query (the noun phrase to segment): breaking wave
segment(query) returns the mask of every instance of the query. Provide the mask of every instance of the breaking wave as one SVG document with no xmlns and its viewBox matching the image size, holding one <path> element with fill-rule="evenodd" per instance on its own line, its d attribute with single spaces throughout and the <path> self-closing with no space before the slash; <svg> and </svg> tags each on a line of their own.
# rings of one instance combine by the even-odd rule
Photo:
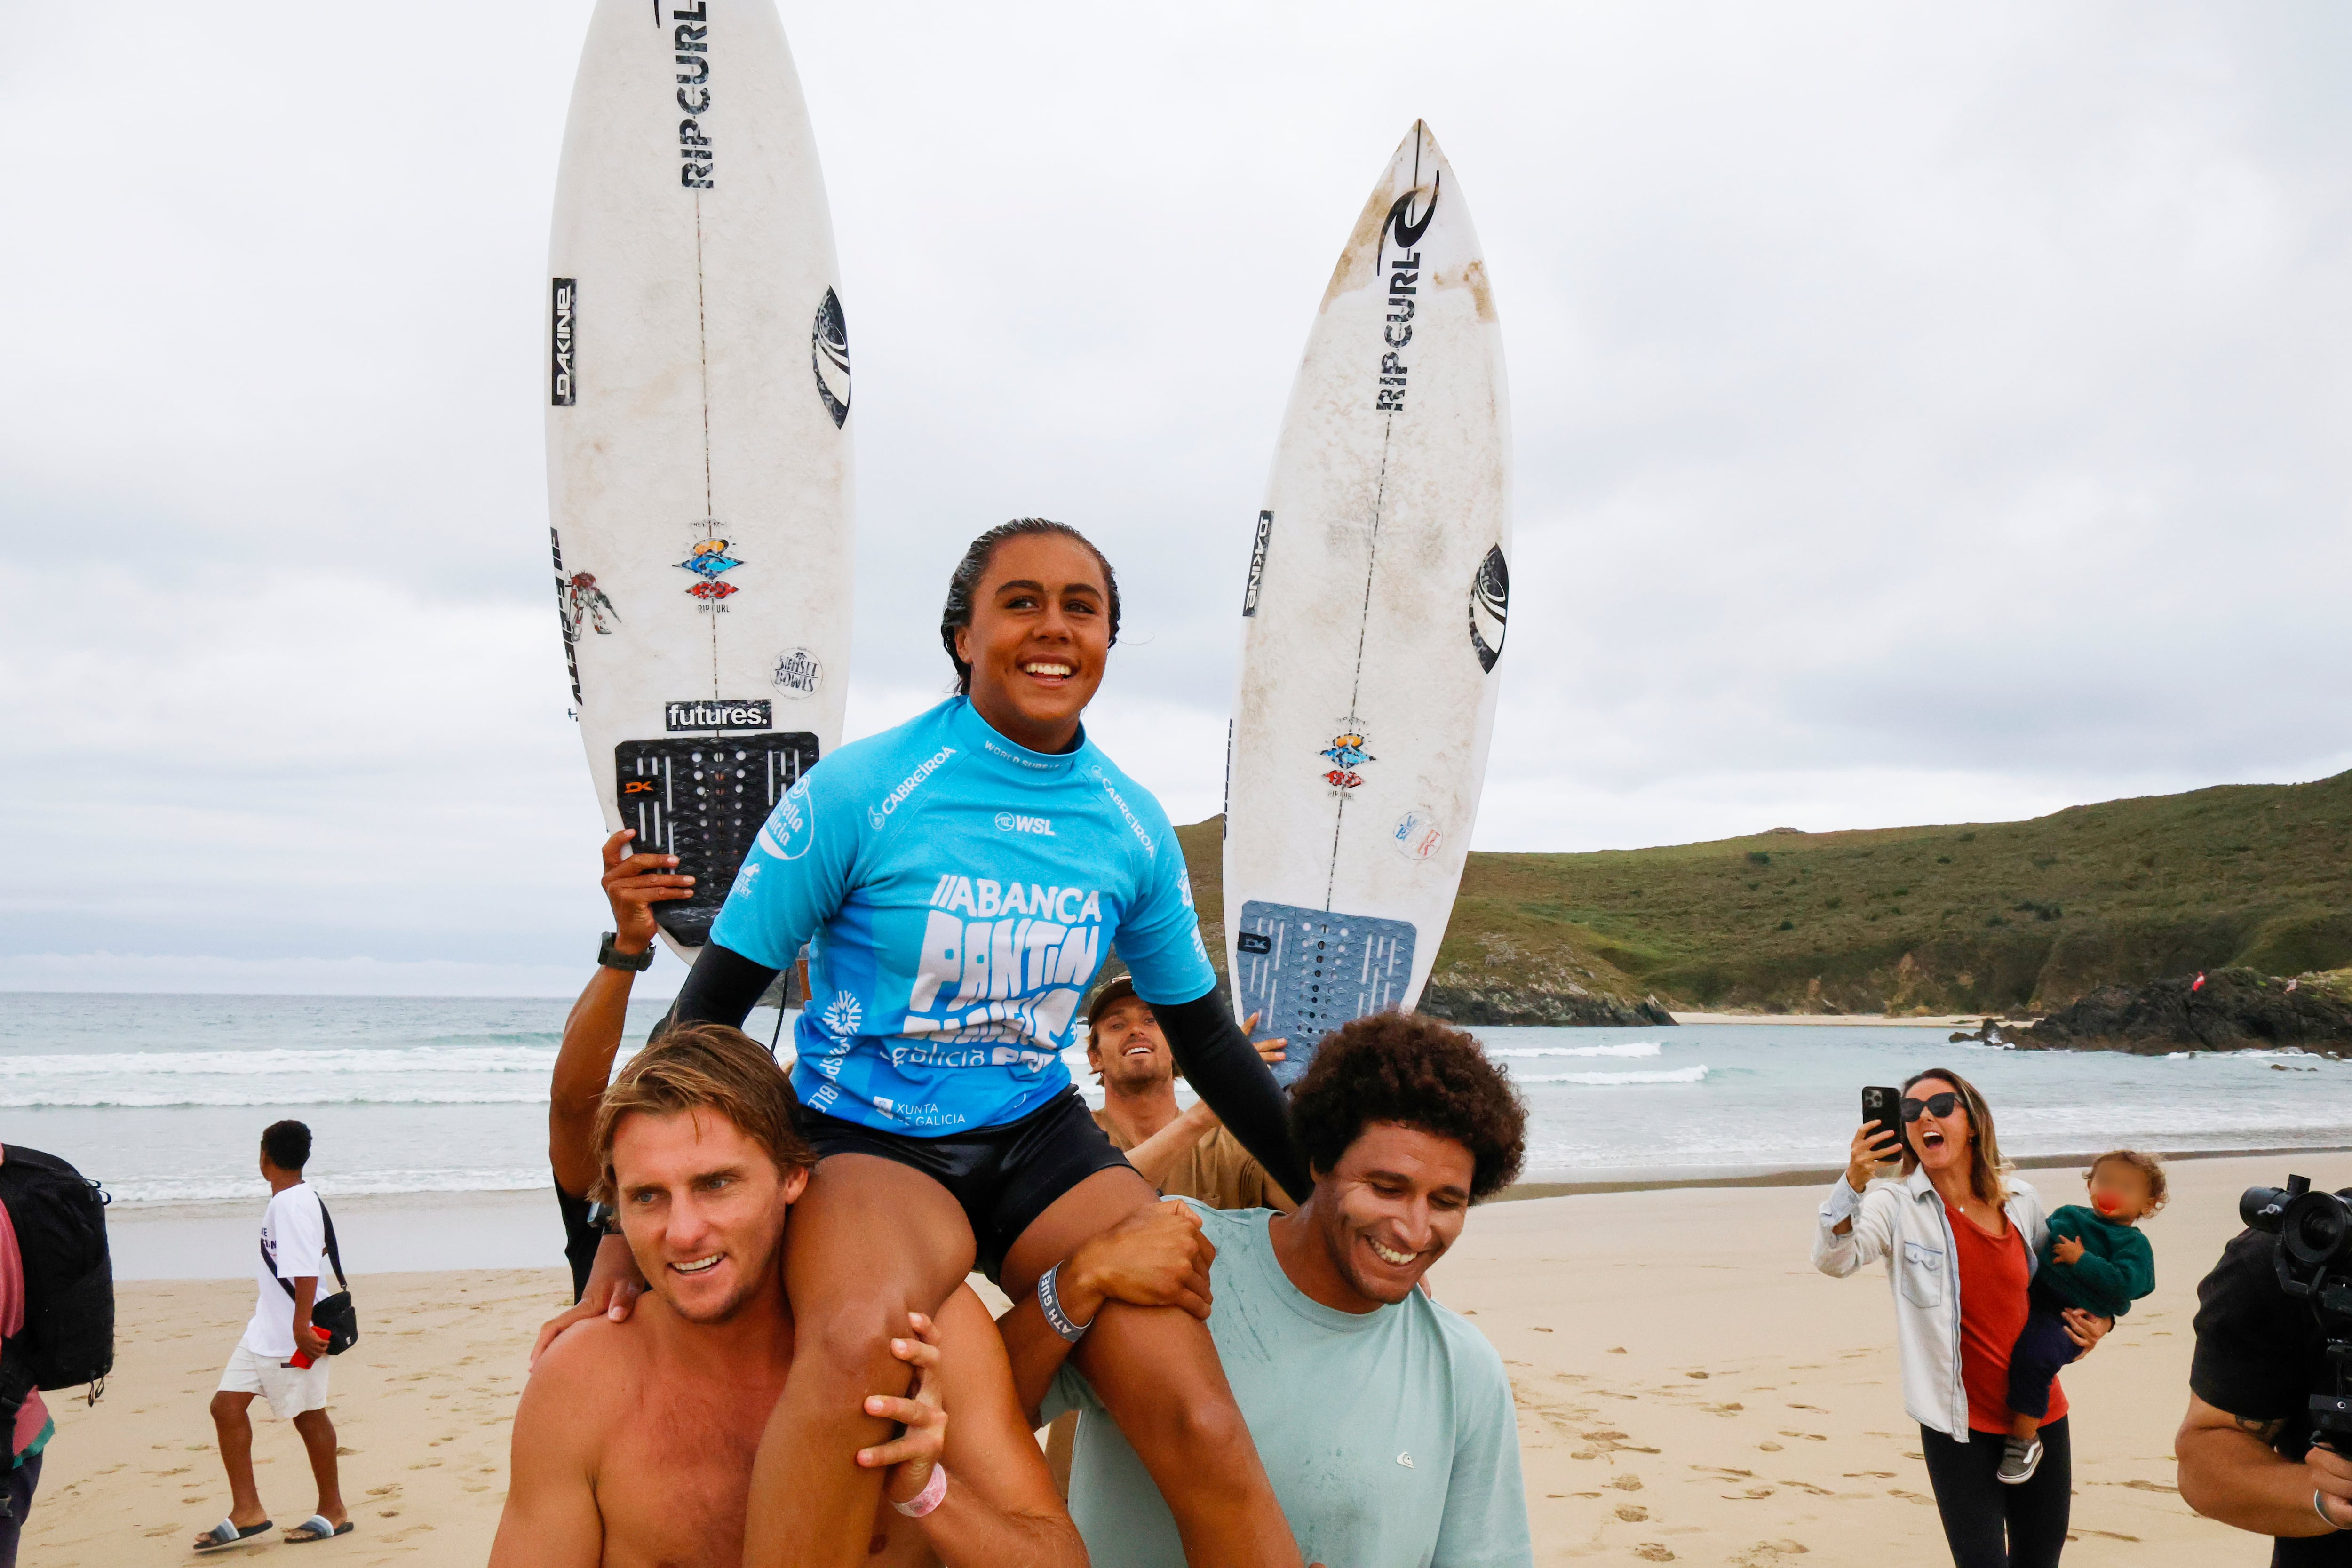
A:
<svg viewBox="0 0 2352 1568">
<path fill-rule="evenodd" d="M 1591 1086 L 1610 1086 L 1699 1083 L 1706 1079 L 1709 1068 L 1704 1065 L 1696 1065 L 1688 1068 L 1646 1071 L 1590 1071 L 1537 1075 L 1513 1073 L 1510 1078 L 1516 1083 L 1566 1083 Z"/>
</svg>

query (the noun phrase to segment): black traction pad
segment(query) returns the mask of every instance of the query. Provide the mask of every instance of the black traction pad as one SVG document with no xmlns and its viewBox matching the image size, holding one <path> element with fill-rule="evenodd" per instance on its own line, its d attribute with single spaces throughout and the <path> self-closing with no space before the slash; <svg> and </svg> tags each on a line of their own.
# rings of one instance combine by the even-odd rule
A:
<svg viewBox="0 0 2352 1568">
<path fill-rule="evenodd" d="M 819 742 L 812 732 L 789 732 L 624 742 L 615 746 L 616 797 L 623 826 L 637 830 L 631 851 L 677 855 L 679 872 L 697 878 L 693 899 L 653 905 L 657 922 L 674 940 L 697 948 L 708 942 L 709 929 L 745 857 L 777 801 L 819 758 Z"/>
</svg>

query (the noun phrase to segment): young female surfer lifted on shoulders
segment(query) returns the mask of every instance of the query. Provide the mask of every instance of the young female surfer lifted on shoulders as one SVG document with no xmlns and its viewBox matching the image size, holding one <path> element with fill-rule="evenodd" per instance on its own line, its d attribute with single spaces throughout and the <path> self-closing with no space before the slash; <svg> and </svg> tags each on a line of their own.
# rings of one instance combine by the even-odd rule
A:
<svg viewBox="0 0 2352 1568">
<path fill-rule="evenodd" d="M 955 571 L 940 625 L 960 694 L 898 729 L 838 750 L 782 800 L 740 872 L 675 1009 L 677 1019 L 739 1024 L 774 973 L 810 943 L 810 1000 L 798 1023 L 793 1079 L 805 1131 L 822 1159 L 789 1234 L 784 1280 L 803 1342 L 758 1454 L 746 1561 L 805 1568 L 854 1568 L 865 1556 L 879 1479 L 852 1455 L 888 1436 L 884 1422 L 856 1415 L 863 1395 L 907 1372 L 887 1347 L 909 1310 L 933 1313 L 977 1261 L 1018 1302 L 1081 1242 L 1155 1202 L 1155 1194 L 1097 1128 L 1060 1058 L 1083 995 L 1114 942 L 1192 1085 L 1281 1184 L 1303 1198 L 1309 1186 L 1275 1081 L 1226 1009 L 1203 952 L 1180 847 L 1160 805 L 1087 741 L 1079 717 L 1100 683 L 1119 618 L 1116 580 L 1101 552 L 1066 525 L 1022 519 L 975 541 Z M 1090 1326 L 1075 1356 L 1165 1495 L 1193 1564 L 1297 1566 L 1300 1558 L 1201 1321 L 1179 1309 L 1109 1308 Z M 1049 1279 L 1038 1305 L 1053 1321 Z"/>
</svg>

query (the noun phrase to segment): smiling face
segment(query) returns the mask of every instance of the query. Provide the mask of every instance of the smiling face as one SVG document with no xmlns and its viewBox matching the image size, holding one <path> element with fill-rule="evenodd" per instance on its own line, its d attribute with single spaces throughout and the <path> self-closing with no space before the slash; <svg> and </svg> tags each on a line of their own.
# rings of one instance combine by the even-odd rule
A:
<svg viewBox="0 0 2352 1568">
<path fill-rule="evenodd" d="M 1369 1122 L 1329 1173 L 1319 1173 L 1311 1201 L 1301 1215 L 1311 1215 L 1324 1250 L 1341 1282 L 1362 1303 L 1342 1309 L 1361 1311 L 1404 1300 L 1432 1265 L 1457 1240 L 1465 1223 L 1475 1171 L 1473 1152 L 1459 1142 L 1394 1123 Z"/>
<path fill-rule="evenodd" d="M 1919 1163 L 1932 1177 L 1948 1171 L 1968 1170 L 1974 1141 L 1965 1102 L 1956 1086 L 1939 1078 L 1928 1077 L 1921 1079 L 1904 1091 L 1904 1099 L 1926 1101 L 1939 1094 L 1951 1094 L 1956 1098 L 1949 1115 L 1939 1118 L 1927 1111 L 1906 1125 L 1906 1135 Z"/>
<path fill-rule="evenodd" d="M 1109 645 L 1108 589 L 1102 568 L 1090 548 L 1064 534 L 1012 536 L 996 546 L 972 599 L 971 622 L 955 632 L 957 655 L 971 667 L 971 700 L 982 717 L 1003 735 L 1035 752 L 1058 752 L 1074 744 L 1081 713 L 1102 681 Z"/>
<path fill-rule="evenodd" d="M 613 1177 L 623 1230 L 647 1285 L 684 1319 L 698 1323 L 725 1322 L 761 1289 L 778 1288 L 776 1262 L 789 1205 L 798 1197 L 807 1180 L 803 1169 L 782 1173 L 768 1152 L 720 1113 L 700 1108 L 672 1114 L 629 1112 L 614 1128 L 612 1142 Z"/>
<path fill-rule="evenodd" d="M 1087 1047 L 1087 1061 L 1109 1091 L 1126 1095 L 1139 1094 L 1174 1079 L 1173 1058 L 1150 1006 L 1131 994 L 1104 1007 L 1091 1026 Z"/>
</svg>

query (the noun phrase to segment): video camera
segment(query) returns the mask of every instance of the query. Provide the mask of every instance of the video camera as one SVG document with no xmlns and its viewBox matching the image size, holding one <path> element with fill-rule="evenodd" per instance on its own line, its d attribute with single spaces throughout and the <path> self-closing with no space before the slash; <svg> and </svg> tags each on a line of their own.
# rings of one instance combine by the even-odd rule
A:
<svg viewBox="0 0 2352 1568">
<path fill-rule="evenodd" d="M 2314 1189 L 2306 1177 L 2290 1174 L 2286 1188 L 2252 1187 L 2241 1195 L 2240 1214 L 2246 1226 L 2280 1237 L 2275 1262 L 2281 1285 L 2287 1296 L 2309 1301 L 2326 1339 L 2330 1390 L 2311 1395 L 2310 1416 L 2315 1441 L 2340 1452 L 2352 1453 L 2352 1188 L 2339 1194 Z"/>
</svg>

